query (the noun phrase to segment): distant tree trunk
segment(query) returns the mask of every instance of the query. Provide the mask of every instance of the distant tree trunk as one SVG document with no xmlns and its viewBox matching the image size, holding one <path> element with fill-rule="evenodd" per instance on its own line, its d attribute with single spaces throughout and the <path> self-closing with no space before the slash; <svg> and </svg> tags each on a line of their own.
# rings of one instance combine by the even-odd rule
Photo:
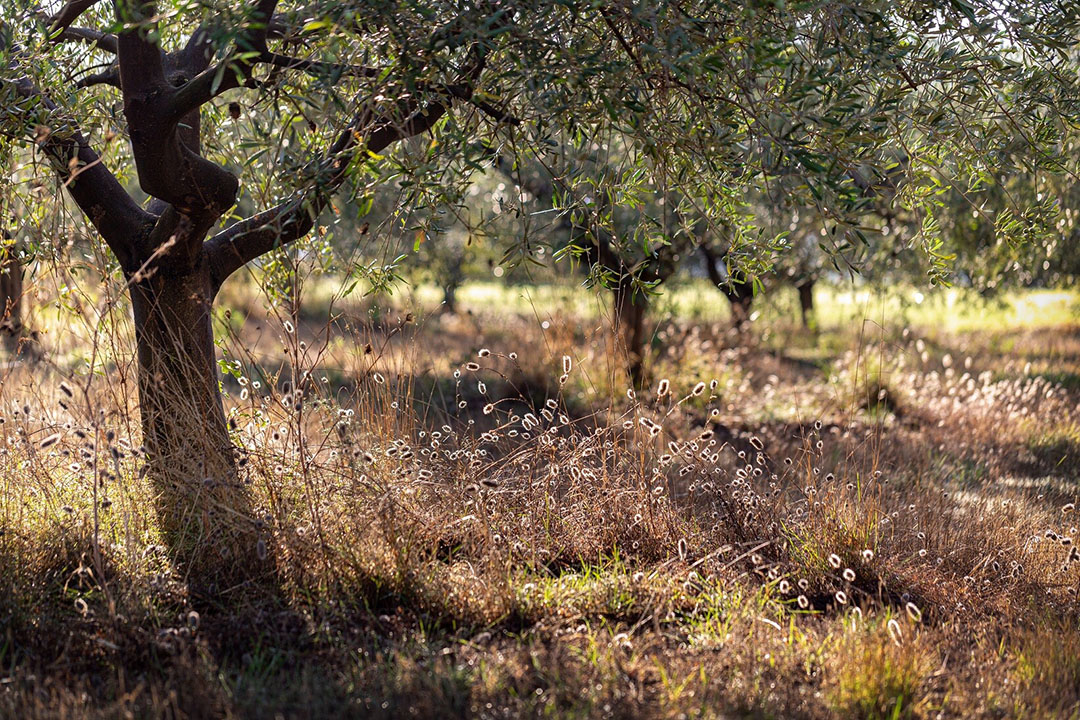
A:
<svg viewBox="0 0 1080 720">
<path fill-rule="evenodd" d="M 464 258 L 460 256 L 448 261 L 449 265 L 445 269 L 442 279 L 443 295 L 442 311 L 451 314 L 457 314 L 457 299 L 456 294 L 464 280 L 464 272 L 463 268 Z"/>
<path fill-rule="evenodd" d="M 457 286 L 453 284 L 446 284 L 443 289 L 443 295 L 442 308 L 443 312 L 450 314 L 457 314 L 456 296 Z"/>
<path fill-rule="evenodd" d="M 202 260 L 193 270 L 183 273 L 158 272 L 130 285 L 138 353 L 138 378 L 143 435 L 151 479 L 156 492 L 160 522 L 173 556 L 198 591 L 213 596 L 252 577 L 259 560 L 257 550 L 249 493 L 240 483 L 221 398 L 210 314 L 213 293 L 206 263 Z"/>
<path fill-rule="evenodd" d="M 746 281 L 731 281 L 730 284 L 721 285 L 721 289 L 731 305 L 733 328 L 741 332 L 749 322 L 754 295 L 752 282 Z"/>
<path fill-rule="evenodd" d="M 615 320 L 617 336 L 627 355 L 627 368 L 633 387 L 638 388 L 642 387 L 645 381 L 644 362 L 645 364 L 646 342 L 645 323 L 649 302 L 647 297 L 641 292 L 635 293 L 631 283 L 623 280 L 614 289 Z"/>
<path fill-rule="evenodd" d="M 17 355 L 23 334 L 22 317 L 22 300 L 23 290 L 22 267 L 17 258 L 16 245 L 4 245 L 0 253 L 0 334 L 5 348 L 10 355 Z M 2 233 L 5 240 L 11 237 L 6 233 Z"/>
<path fill-rule="evenodd" d="M 748 279 L 737 280 L 729 276 L 725 276 L 720 272 L 719 265 L 722 259 L 706 246 L 702 245 L 701 250 L 705 260 L 706 270 L 710 280 L 724 295 L 730 302 L 733 328 L 741 332 L 749 321 L 754 294 L 753 282 Z"/>
<path fill-rule="evenodd" d="M 796 286 L 799 295 L 800 309 L 802 326 L 809 329 L 814 311 L 814 293 L 815 280 L 807 278 L 801 281 Z"/>
</svg>

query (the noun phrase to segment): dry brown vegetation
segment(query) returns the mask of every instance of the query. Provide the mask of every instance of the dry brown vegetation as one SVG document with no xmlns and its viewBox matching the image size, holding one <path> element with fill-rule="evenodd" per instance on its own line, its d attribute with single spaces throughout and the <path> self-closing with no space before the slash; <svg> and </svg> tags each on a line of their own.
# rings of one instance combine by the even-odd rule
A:
<svg viewBox="0 0 1080 720">
<path fill-rule="evenodd" d="M 816 336 L 779 322 L 759 321 L 749 336 L 732 336 L 723 323 L 677 320 L 660 324 L 651 387 L 630 397 L 603 317 L 514 313 L 477 307 L 454 317 L 387 309 L 377 321 L 360 306 L 301 316 L 235 300 L 223 316 L 226 402 L 261 540 L 248 562 L 262 581 L 218 588 L 209 601 L 164 549 L 141 456 L 127 356 L 122 308 L 107 333 L 45 337 L 42 361 L 9 363 L 3 375 L 0 462 L 0 715 L 7 717 L 1071 717 L 1080 712 L 1080 557 L 1074 508 L 1080 439 L 1080 329 L 1066 325 L 1040 330 L 949 333 L 925 327 L 827 325 Z M 85 373 L 94 347 L 107 359 Z"/>
</svg>

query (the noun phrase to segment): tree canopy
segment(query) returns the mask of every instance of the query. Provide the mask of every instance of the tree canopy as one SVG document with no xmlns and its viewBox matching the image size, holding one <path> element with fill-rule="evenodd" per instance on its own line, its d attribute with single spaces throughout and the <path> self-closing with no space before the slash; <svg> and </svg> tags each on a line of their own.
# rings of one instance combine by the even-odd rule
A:
<svg viewBox="0 0 1080 720">
<path fill-rule="evenodd" d="M 259 254 L 305 235 L 337 191 L 365 210 L 376 187 L 391 181 L 406 189 L 402 203 L 461 204 L 471 172 L 491 163 L 491 147 L 514 158 L 544 160 L 569 144 L 609 159 L 603 187 L 575 193 L 574 168 L 558 168 L 560 211 L 593 214 L 596 226 L 612 225 L 612 207 L 646 205 L 648 194 L 679 192 L 676 213 L 731 235 L 731 261 L 758 268 L 788 248 L 742 202 L 747 190 L 757 189 L 815 209 L 830 227 L 826 251 L 854 252 L 876 228 L 861 221 L 875 206 L 876 187 L 900 177 L 893 199 L 921 217 L 915 237 L 927 253 L 931 274 L 945 276 L 949 254 L 934 218 L 937 197 L 950 190 L 970 197 L 996 184 L 1010 167 L 1037 173 L 1071 173 L 1075 163 L 1069 132 L 1076 126 L 1077 15 L 1074 2 L 694 2 L 627 4 L 589 1 L 308 3 L 120 0 L 111 4 L 77 0 L 55 8 L 18 0 L 3 11 L 4 134 L 36 145 L 129 273 L 145 262 L 168 236 L 163 225 L 178 218 L 213 231 L 204 242 L 217 283 Z M 996 232 L 1019 241 L 1057 209 L 1029 198 L 1000 194 Z M 618 241 L 647 249 L 669 242 L 669 224 L 655 217 Z M 138 228 L 159 228 L 146 248 L 129 246 Z M 133 171 L 141 191 L 131 200 L 123 182 Z M 236 202 L 262 211 L 238 218 Z M 530 257 L 535 247 L 522 241 L 518 258 Z M 394 145 L 419 134 L 426 140 Z M 594 202 L 604 192 L 613 202 Z"/>
</svg>

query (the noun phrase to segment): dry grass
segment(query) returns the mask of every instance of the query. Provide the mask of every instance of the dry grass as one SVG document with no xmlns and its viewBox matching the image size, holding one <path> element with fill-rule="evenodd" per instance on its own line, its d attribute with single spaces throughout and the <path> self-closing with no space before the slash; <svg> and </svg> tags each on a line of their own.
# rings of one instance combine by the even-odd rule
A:
<svg viewBox="0 0 1080 720">
<path fill-rule="evenodd" d="M 245 562 L 271 583 L 227 588 L 213 603 L 197 597 L 165 549 L 141 455 L 125 323 L 86 335 L 113 349 L 90 382 L 82 344 L 63 355 L 47 335 L 45 361 L 9 367 L 3 379 L 0 446 L 0 716 L 11 717 L 1003 717 L 1064 717 L 1080 713 L 1077 610 L 1080 563 L 1072 563 L 1078 386 L 1025 363 L 1052 356 L 1059 372 L 1079 371 L 1067 328 L 1030 334 L 1012 350 L 978 331 L 947 336 L 895 328 L 806 336 L 774 323 L 755 337 L 734 338 L 721 326 L 684 320 L 661 325 L 651 388 L 628 398 L 604 319 L 488 313 L 413 320 L 403 308 L 372 316 L 350 305 L 328 323 L 255 303 L 223 312 L 226 402 L 261 543 Z M 784 332 L 815 360 L 799 360 L 769 340 Z"/>
</svg>

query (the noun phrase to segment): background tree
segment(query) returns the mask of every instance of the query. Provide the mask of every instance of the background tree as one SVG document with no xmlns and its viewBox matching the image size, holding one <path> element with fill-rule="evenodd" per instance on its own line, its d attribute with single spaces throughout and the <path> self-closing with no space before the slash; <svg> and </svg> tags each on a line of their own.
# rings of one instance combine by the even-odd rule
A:
<svg viewBox="0 0 1080 720">
<path fill-rule="evenodd" d="M 700 248 L 704 259 L 706 272 L 712 285 L 718 288 L 728 301 L 731 309 L 732 325 L 735 330 L 741 332 L 749 321 L 751 308 L 755 293 L 755 284 L 753 280 L 737 270 L 733 271 L 729 268 L 726 260 L 727 254 L 723 249 L 718 251 L 711 243 L 703 243 Z"/>
<path fill-rule="evenodd" d="M 13 194 L 8 184 L 11 180 L 8 176 L 12 167 L 12 150 L 9 143 L 0 138 L 0 170 L 3 174 L 0 178 L 0 333 L 10 356 L 18 351 L 19 340 L 22 333 L 22 270 L 14 234 L 16 221 L 7 201 Z"/>
<path fill-rule="evenodd" d="M 0 333 L 3 337 L 3 342 L 10 355 L 17 354 L 23 331 L 22 320 L 22 301 L 23 291 L 22 274 L 23 270 L 14 236 L 5 229 L 0 228 L 0 292 L 0 302 L 2 309 L 0 316 Z"/>
</svg>

